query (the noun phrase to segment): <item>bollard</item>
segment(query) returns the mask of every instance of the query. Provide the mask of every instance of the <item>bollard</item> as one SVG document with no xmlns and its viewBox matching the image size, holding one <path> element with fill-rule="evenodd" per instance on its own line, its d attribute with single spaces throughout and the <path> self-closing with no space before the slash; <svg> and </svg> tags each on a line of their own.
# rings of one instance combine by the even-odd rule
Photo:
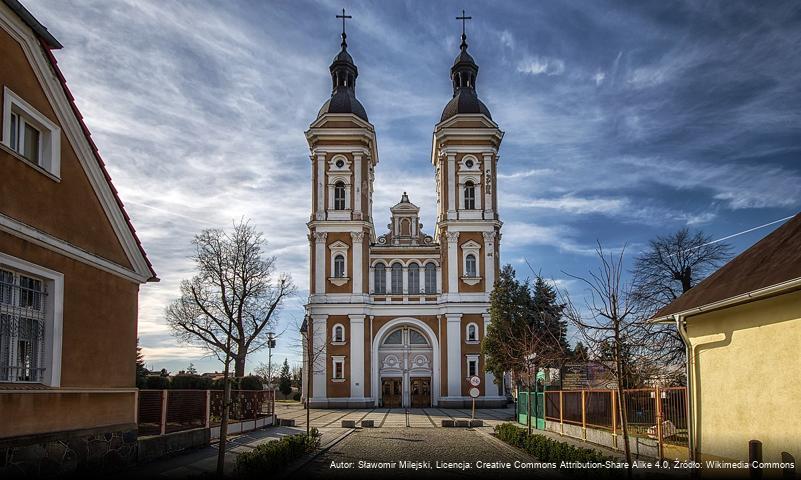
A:
<svg viewBox="0 0 801 480">
<path fill-rule="evenodd" d="M 362 428 L 374 428 L 374 420 L 363 420 L 360 422 Z"/>
<path fill-rule="evenodd" d="M 761 463 L 763 458 L 762 453 L 762 442 L 758 440 L 751 440 L 749 443 L 749 468 L 750 478 L 755 479 L 762 479 L 762 469 L 758 466 L 753 465 L 754 462 Z"/>
<path fill-rule="evenodd" d="M 341 427 L 344 428 L 356 428 L 356 421 L 354 420 L 342 420 L 341 423 Z"/>
</svg>

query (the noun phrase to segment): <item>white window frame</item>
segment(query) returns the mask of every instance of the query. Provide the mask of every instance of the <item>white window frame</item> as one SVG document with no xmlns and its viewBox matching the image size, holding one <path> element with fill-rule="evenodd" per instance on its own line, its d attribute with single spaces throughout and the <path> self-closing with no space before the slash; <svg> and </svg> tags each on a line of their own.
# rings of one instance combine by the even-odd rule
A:
<svg viewBox="0 0 801 480">
<path fill-rule="evenodd" d="M 336 241 L 329 245 L 330 255 L 330 273 L 332 275 L 328 278 L 329 282 L 337 286 L 342 286 L 349 282 L 350 280 L 348 269 L 348 255 L 349 245 L 341 241 Z M 338 255 L 342 255 L 344 259 L 344 276 L 340 277 L 335 277 L 335 259 Z"/>
<path fill-rule="evenodd" d="M 466 369 L 467 376 L 467 380 L 473 376 L 479 376 L 480 373 L 479 368 L 480 367 L 479 360 L 479 354 L 471 354 L 466 356 L 466 364 L 467 370 Z M 475 363 L 475 371 L 474 375 L 471 375 L 470 370 L 471 363 Z"/>
<path fill-rule="evenodd" d="M 477 209 L 476 206 L 476 186 L 474 182 L 470 179 L 463 184 L 463 209 L 472 211 Z M 472 198 L 468 198 L 467 191 L 468 193 L 468 187 L 471 187 L 472 191 Z M 472 200 L 472 205 L 468 207 L 468 200 Z"/>
<path fill-rule="evenodd" d="M 404 268 L 402 262 L 398 261 L 394 261 L 389 267 L 390 274 L 389 291 L 390 295 L 403 295 L 403 286 Z M 395 267 L 396 265 L 400 267 L 400 274 L 399 278 L 400 283 L 400 287 L 397 291 L 394 287 L 395 285 Z"/>
<path fill-rule="evenodd" d="M 479 331 L 478 326 L 475 322 L 471 322 L 466 325 L 465 330 L 465 343 L 472 344 L 476 344 L 480 343 L 480 335 Z M 475 330 L 475 338 L 471 339 L 470 336 L 470 329 L 471 325 Z"/>
<path fill-rule="evenodd" d="M 346 378 L 345 377 L 345 356 L 332 356 L 332 376 L 331 381 L 338 383 L 345 382 Z M 337 365 L 340 364 L 341 366 L 342 377 L 337 377 Z"/>
<path fill-rule="evenodd" d="M 407 269 L 407 275 L 408 295 L 419 295 L 425 291 L 421 288 L 421 284 L 420 280 L 422 267 L 416 262 L 409 262 Z M 417 284 L 417 288 L 413 290 L 412 279 L 412 271 L 413 267 L 416 267 L 417 276 L 416 280 Z"/>
<path fill-rule="evenodd" d="M 422 267 L 424 281 L 423 282 L 423 291 L 427 294 L 436 294 L 438 291 L 437 272 L 438 266 L 433 262 L 428 262 Z M 433 266 L 433 291 L 429 291 L 428 286 L 428 277 L 429 265 Z"/>
<path fill-rule="evenodd" d="M 481 250 L 481 245 L 472 240 L 470 240 L 461 245 L 462 253 L 462 275 L 461 280 L 468 285 L 473 285 L 478 284 L 481 280 L 481 258 L 480 254 Z M 473 255 L 476 262 L 476 270 L 474 276 L 467 276 L 467 258 L 469 255 Z"/>
<path fill-rule="evenodd" d="M 329 220 L 351 220 L 352 202 L 351 195 L 352 183 L 350 174 L 346 172 L 342 173 L 338 172 L 329 172 L 328 191 L 328 204 L 327 215 Z M 345 191 L 345 202 L 344 209 L 335 209 L 335 185 L 340 182 L 344 183 Z"/>
<path fill-rule="evenodd" d="M 40 383 L 52 387 L 60 387 L 63 334 L 63 315 L 64 281 L 62 273 L 32 263 L 0 252 L 0 268 L 12 271 L 18 274 L 27 275 L 43 280 L 44 288 L 47 292 L 46 300 L 46 323 L 44 327 L 45 332 L 41 366 L 45 369 Z"/>
<path fill-rule="evenodd" d="M 336 323 L 338 324 L 333 325 L 331 332 L 331 344 L 336 345 L 344 345 L 346 342 L 346 337 L 344 325 L 340 323 Z M 341 328 L 342 334 L 341 339 L 337 341 L 336 334 L 337 328 Z"/>
<path fill-rule="evenodd" d="M 383 262 L 379 261 L 374 264 L 372 270 L 372 274 L 371 278 L 372 284 L 372 290 L 374 294 L 378 294 L 382 295 L 386 294 L 388 289 L 386 284 L 387 270 L 388 266 Z M 382 291 L 378 291 L 376 279 L 380 277 L 384 287 Z M 383 268 L 383 272 L 378 276 L 377 269 L 378 265 L 381 265 Z"/>
<path fill-rule="evenodd" d="M 56 178 L 60 178 L 60 132 L 60 128 L 53 122 L 16 94 L 6 86 L 3 91 L 3 119 L 2 142 L 5 146 L 12 150 L 27 163 L 43 170 Z M 27 124 L 39 131 L 38 159 L 32 161 L 23 156 L 20 149 L 11 149 L 11 116 L 13 112 L 23 123 L 18 127 L 22 135 L 17 141 L 17 145 L 24 144 L 24 124 Z"/>
</svg>

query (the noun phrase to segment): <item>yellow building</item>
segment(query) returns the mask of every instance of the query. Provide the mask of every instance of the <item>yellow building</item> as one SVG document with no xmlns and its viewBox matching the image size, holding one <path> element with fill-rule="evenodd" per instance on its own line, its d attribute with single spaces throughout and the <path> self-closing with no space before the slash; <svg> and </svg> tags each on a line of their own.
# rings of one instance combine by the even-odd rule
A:
<svg viewBox="0 0 801 480">
<path fill-rule="evenodd" d="M 749 459 L 749 440 L 762 441 L 764 462 L 779 462 L 789 454 L 798 462 L 801 455 L 801 213 L 787 223 L 735 258 L 711 276 L 657 313 L 655 320 L 675 322 L 688 346 L 688 359 L 690 410 L 690 446 L 699 461 L 726 459 L 740 461 Z"/>
</svg>

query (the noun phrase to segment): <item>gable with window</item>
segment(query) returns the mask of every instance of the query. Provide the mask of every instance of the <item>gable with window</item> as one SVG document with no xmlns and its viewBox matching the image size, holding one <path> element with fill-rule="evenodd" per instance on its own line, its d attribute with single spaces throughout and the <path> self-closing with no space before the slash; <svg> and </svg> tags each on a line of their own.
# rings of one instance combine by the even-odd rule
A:
<svg viewBox="0 0 801 480">
<path fill-rule="evenodd" d="M 8 87 L 4 87 L 2 143 L 18 154 L 30 163 L 57 177 L 60 177 L 60 128 L 54 123 L 12 91 Z"/>
<path fill-rule="evenodd" d="M 481 247 L 476 241 L 470 240 L 461 245 L 462 249 L 462 281 L 469 285 L 474 285 L 480 282 L 481 278 L 479 256 L 481 249 Z"/>
</svg>

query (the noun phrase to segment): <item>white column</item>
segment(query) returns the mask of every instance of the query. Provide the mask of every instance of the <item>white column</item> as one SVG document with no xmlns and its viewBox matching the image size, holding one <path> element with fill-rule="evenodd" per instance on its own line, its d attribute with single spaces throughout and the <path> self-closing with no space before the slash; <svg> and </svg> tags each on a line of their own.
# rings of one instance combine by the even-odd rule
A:
<svg viewBox="0 0 801 480">
<path fill-rule="evenodd" d="M 313 347 L 310 358 L 314 359 L 313 366 L 313 382 L 312 398 L 317 399 L 323 399 L 327 397 L 327 363 L 328 361 L 326 343 L 327 345 L 327 315 L 315 314 L 311 315 L 313 322 L 312 330 L 313 338 Z"/>
<path fill-rule="evenodd" d="M 388 295 L 392 293 L 391 274 L 392 268 L 391 270 L 391 265 L 385 269 L 385 290 Z"/>
<path fill-rule="evenodd" d="M 495 396 L 499 395 L 499 386 L 494 384 L 495 380 L 494 375 L 485 369 L 485 376 L 484 380 L 485 390 L 485 396 Z M 483 313 L 484 325 L 484 336 L 486 336 L 488 331 L 488 327 L 490 323 L 490 313 Z M 486 368 L 486 356 L 484 359 L 484 365 Z"/>
<path fill-rule="evenodd" d="M 442 269 L 441 265 L 437 265 L 436 268 L 436 278 L 435 293 L 441 294 L 443 292 L 442 283 Z"/>
<path fill-rule="evenodd" d="M 374 267 L 371 266 L 369 269 L 369 277 L 368 282 L 369 280 L 369 286 L 368 293 L 371 293 L 369 294 L 375 293 L 375 271 Z"/>
<path fill-rule="evenodd" d="M 315 288 L 314 293 L 321 295 L 325 293 L 325 286 L 326 282 L 325 271 L 325 267 L 327 259 L 326 250 L 326 246 L 327 232 L 314 232 L 315 244 Z"/>
<path fill-rule="evenodd" d="M 483 190 L 484 194 L 484 203 L 483 207 L 485 212 L 484 219 L 493 219 L 493 214 L 492 189 L 494 188 L 493 181 L 494 177 L 493 172 L 494 165 L 492 159 L 492 154 L 483 154 L 484 186 Z"/>
<path fill-rule="evenodd" d="M 495 237 L 495 231 L 483 232 L 485 259 L 484 263 L 485 281 L 485 292 L 489 294 L 492 290 L 495 278 L 495 259 L 494 255 Z"/>
<path fill-rule="evenodd" d="M 317 208 L 315 216 L 316 220 L 325 220 L 325 196 L 324 192 L 325 188 L 325 153 L 317 153 Z"/>
<path fill-rule="evenodd" d="M 364 397 L 364 352 L 364 315 L 349 315 L 350 323 L 350 336 L 349 340 L 350 348 L 350 397 L 360 399 Z"/>
<path fill-rule="evenodd" d="M 461 369 L 462 365 L 461 342 L 461 320 L 462 314 L 446 314 L 447 324 L 446 330 L 447 336 L 447 356 L 448 366 L 447 370 L 448 378 L 448 397 L 458 397 L 462 396 L 461 389 L 463 380 Z"/>
<path fill-rule="evenodd" d="M 355 295 L 359 295 L 363 294 L 363 240 L 364 234 L 363 230 L 358 232 L 351 232 L 351 235 L 353 247 L 352 272 L 351 271 L 352 283 L 352 293 Z"/>
<path fill-rule="evenodd" d="M 458 244 L 459 232 L 446 232 L 448 247 L 447 245 L 448 256 L 448 295 L 454 295 L 458 294 L 458 271 L 459 267 L 458 252 Z"/>
<path fill-rule="evenodd" d="M 457 219 L 456 208 L 457 207 L 456 200 L 456 169 L 455 154 L 448 154 L 448 206 L 448 212 L 447 219 Z"/>
<path fill-rule="evenodd" d="M 362 157 L 361 153 L 354 153 L 354 182 L 353 189 L 354 193 L 353 204 L 354 219 L 359 220 L 362 218 L 362 197 L 361 190 L 362 176 L 361 172 L 362 166 Z"/>
<path fill-rule="evenodd" d="M 402 289 L 403 295 L 407 295 L 409 294 L 408 285 L 408 267 L 403 265 L 402 270 Z"/>
</svg>

